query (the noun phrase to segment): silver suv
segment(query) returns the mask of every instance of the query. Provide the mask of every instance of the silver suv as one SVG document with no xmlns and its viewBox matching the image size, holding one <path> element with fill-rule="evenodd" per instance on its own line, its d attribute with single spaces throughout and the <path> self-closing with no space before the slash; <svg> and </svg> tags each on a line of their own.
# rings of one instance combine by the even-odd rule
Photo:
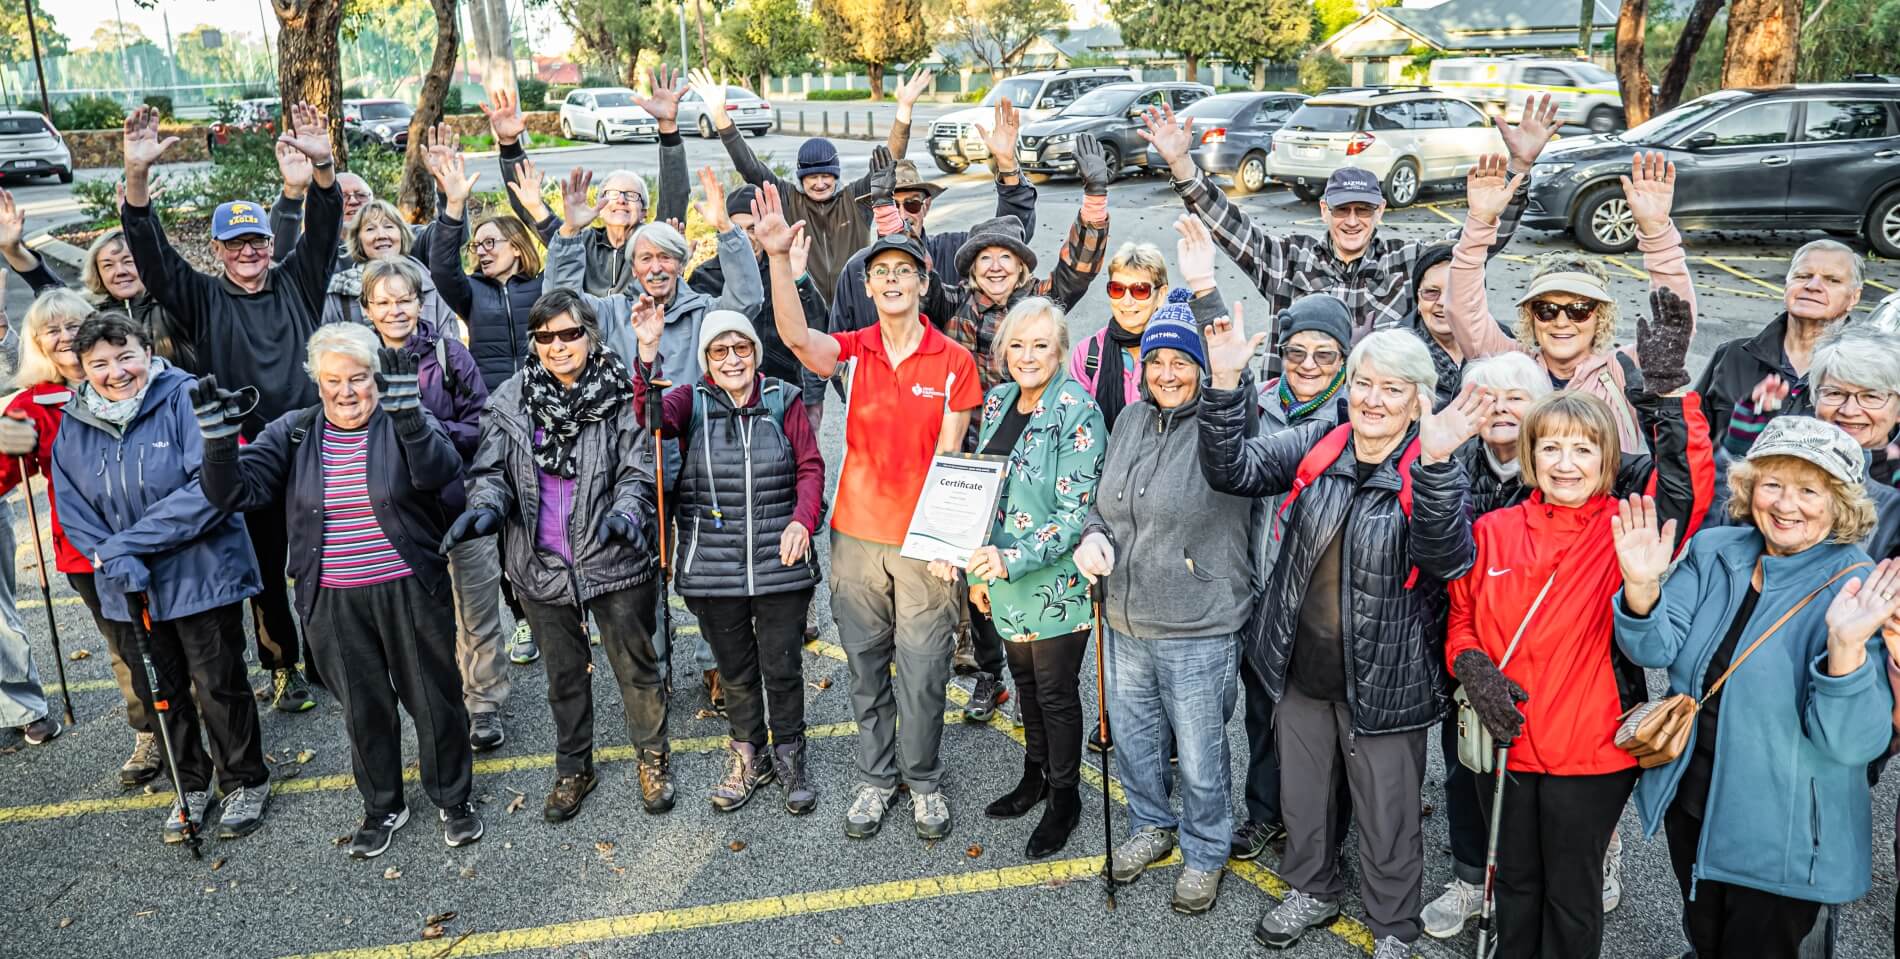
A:
<svg viewBox="0 0 1900 959">
<path fill-rule="evenodd" d="M 1031 72 L 1008 78 L 994 85 L 977 106 L 950 112 L 933 123 L 929 137 L 932 157 L 941 171 L 952 174 L 963 172 L 969 165 L 989 159 L 989 150 L 975 129 L 976 124 L 991 125 L 995 103 L 1006 97 L 1017 107 L 1024 126 L 1051 116 L 1091 90 L 1110 83 L 1131 82 L 1139 79 L 1132 70 L 1120 68 L 1092 68 Z"/>
<path fill-rule="evenodd" d="M 1330 91 L 1308 99 L 1273 137 L 1267 163 L 1270 178 L 1290 186 L 1302 200 L 1316 200 L 1332 172 L 1347 165 L 1368 170 L 1382 179 L 1388 206 L 1396 208 L 1413 204 L 1426 184 L 1460 181 L 1482 154 L 1504 152 L 1504 142 L 1486 115 L 1469 101 L 1428 87 L 1368 87 Z"/>
</svg>

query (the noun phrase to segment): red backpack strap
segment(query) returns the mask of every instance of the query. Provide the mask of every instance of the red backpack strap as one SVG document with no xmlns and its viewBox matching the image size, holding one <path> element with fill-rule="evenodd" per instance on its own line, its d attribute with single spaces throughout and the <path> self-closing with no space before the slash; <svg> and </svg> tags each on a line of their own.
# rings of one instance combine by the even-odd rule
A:
<svg viewBox="0 0 1900 959">
<path fill-rule="evenodd" d="M 1413 487 L 1412 468 L 1423 452 L 1419 440 L 1415 439 L 1403 450 L 1397 465 L 1401 483 L 1398 499 L 1403 513 L 1409 522 L 1413 514 L 1414 491 Z M 1405 585 L 1406 590 L 1412 589 L 1416 584 L 1419 574 L 1417 567 L 1413 566 L 1409 570 Z"/>
<path fill-rule="evenodd" d="M 1341 424 L 1326 434 L 1310 449 L 1297 466 L 1293 484 L 1275 513 L 1277 517 L 1284 518 L 1289 509 L 1311 482 L 1334 464 L 1343 452 L 1350 437 L 1350 425 Z"/>
</svg>

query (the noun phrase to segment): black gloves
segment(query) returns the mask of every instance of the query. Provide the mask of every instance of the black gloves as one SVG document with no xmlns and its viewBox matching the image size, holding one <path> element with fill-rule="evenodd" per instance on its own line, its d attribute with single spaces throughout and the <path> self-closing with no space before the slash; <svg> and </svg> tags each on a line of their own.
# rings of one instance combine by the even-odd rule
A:
<svg viewBox="0 0 1900 959">
<path fill-rule="evenodd" d="M 207 440 L 229 439 L 238 435 L 244 414 L 239 393 L 220 389 L 214 376 L 208 374 L 199 378 L 190 391 L 196 417 L 203 437 Z"/>
<path fill-rule="evenodd" d="M 382 409 L 393 415 L 420 409 L 421 404 L 418 381 L 418 358 L 405 350 L 383 348 L 378 351 L 380 370 L 376 375 L 376 382 L 380 395 Z"/>
<path fill-rule="evenodd" d="M 1092 135 L 1084 133 L 1076 135 L 1073 150 L 1077 165 L 1077 172 L 1082 181 L 1085 195 L 1107 195 L 1109 182 L 1116 171 L 1110 170 L 1100 141 Z"/>
<path fill-rule="evenodd" d="M 868 186 L 869 197 L 873 204 L 886 200 L 892 199 L 896 180 L 896 168 L 895 161 L 888 147 L 881 145 L 874 149 L 869 165 L 870 175 Z"/>
<path fill-rule="evenodd" d="M 620 513 L 610 512 L 601 522 L 596 534 L 597 544 L 605 545 L 614 540 L 618 540 L 638 552 L 647 552 L 648 546 L 644 523 Z"/>
<path fill-rule="evenodd" d="M 501 528 L 502 515 L 493 509 L 478 508 L 465 511 L 453 522 L 440 545 L 440 552 L 446 556 L 456 545 L 479 537 L 493 534 Z"/>
<path fill-rule="evenodd" d="M 1637 354 L 1647 390 L 1658 395 L 1664 395 L 1685 387 L 1691 381 L 1686 368 L 1686 358 L 1693 332 L 1693 312 L 1689 303 L 1666 287 L 1660 287 L 1651 292 L 1650 301 L 1654 321 L 1640 316 L 1637 320 Z"/>
<path fill-rule="evenodd" d="M 1506 677 L 1481 650 L 1469 649 L 1460 654 L 1453 663 L 1453 671 L 1473 708 L 1498 745 L 1507 747 L 1521 731 L 1524 719 L 1516 704 L 1528 702 L 1529 696 L 1518 684 Z"/>
</svg>

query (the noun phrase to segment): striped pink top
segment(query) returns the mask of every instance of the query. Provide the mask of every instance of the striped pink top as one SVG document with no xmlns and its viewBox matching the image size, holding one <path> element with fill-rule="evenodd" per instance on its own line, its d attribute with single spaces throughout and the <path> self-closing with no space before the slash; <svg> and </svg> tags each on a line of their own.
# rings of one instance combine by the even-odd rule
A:
<svg viewBox="0 0 1900 959">
<path fill-rule="evenodd" d="M 344 431 L 326 423 L 322 433 L 321 455 L 324 483 L 324 529 L 319 586 L 326 588 L 352 588 L 390 581 L 413 574 L 379 526 L 367 488 L 368 430 Z"/>
</svg>

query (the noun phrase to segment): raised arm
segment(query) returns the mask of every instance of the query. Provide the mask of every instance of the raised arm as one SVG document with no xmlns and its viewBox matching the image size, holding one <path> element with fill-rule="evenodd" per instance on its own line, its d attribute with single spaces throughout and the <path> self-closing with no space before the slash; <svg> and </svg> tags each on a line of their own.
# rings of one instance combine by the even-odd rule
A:
<svg viewBox="0 0 1900 959">
<path fill-rule="evenodd" d="M 1528 176 L 1544 148 L 1560 127 L 1558 107 L 1552 95 L 1546 94 L 1539 98 L 1528 99 L 1516 124 L 1509 123 L 1500 113 L 1491 116 L 1510 157 L 1509 172 L 1525 175 L 1513 191 L 1510 200 L 1501 212 L 1494 240 L 1488 248 L 1488 255 L 1494 256 L 1510 243 L 1528 201 Z"/>
<path fill-rule="evenodd" d="M 1170 107 L 1164 106 L 1146 112 L 1140 136 L 1153 145 L 1169 167 L 1173 187 L 1190 213 L 1200 218 L 1212 232 L 1216 244 L 1245 272 L 1264 296 L 1290 298 L 1297 294 L 1290 282 L 1287 239 L 1262 230 L 1199 171 L 1189 152 L 1192 144 L 1188 120 L 1177 118 Z"/>
<path fill-rule="evenodd" d="M 279 143 L 273 146 L 283 185 L 278 197 L 271 205 L 268 214 L 273 240 L 273 261 L 280 262 L 287 258 L 294 249 L 304 229 L 304 198 L 312 184 L 314 170 L 308 157 L 287 145 Z"/>
<path fill-rule="evenodd" d="M 199 272 L 172 247 L 150 205 L 150 169 L 168 147 L 177 142 L 177 137 L 158 137 L 158 112 L 150 106 L 140 106 L 124 122 L 125 193 L 120 216 L 134 261 L 145 287 L 186 329 L 194 342 L 203 339 L 209 314 L 207 303 L 214 279 Z"/>
<path fill-rule="evenodd" d="M 1410 557 L 1417 569 L 1447 584 L 1465 575 L 1474 563 L 1476 551 L 1469 505 L 1470 481 L 1456 453 L 1463 444 L 1479 434 L 1495 412 L 1495 395 L 1488 389 L 1467 383 L 1453 400 L 1442 409 L 1422 416 L 1418 423 L 1419 458 L 1412 467 L 1414 486 L 1414 507 L 1411 520 Z"/>
<path fill-rule="evenodd" d="M 468 240 L 468 228 L 465 220 L 449 214 L 445 206 L 435 222 L 434 236 L 428 254 L 428 267 L 438 295 L 447 306 L 466 321 L 473 309 L 473 291 L 470 279 L 463 269 L 461 254 Z"/>
<path fill-rule="evenodd" d="M 1035 231 L 1037 191 L 1020 173 L 1016 150 L 1021 121 L 1020 115 L 1006 96 L 995 105 L 992 125 L 988 127 L 978 124 L 976 129 L 991 151 L 990 165 L 993 170 L 997 193 L 996 217 L 1015 216 L 1023 224 L 1025 241 L 1032 239 Z"/>
<path fill-rule="evenodd" d="M 206 499 L 217 508 L 235 513 L 260 508 L 281 497 L 289 482 L 291 445 L 287 438 L 304 411 L 298 410 L 285 414 L 265 427 L 255 440 L 241 447 L 237 441 L 242 405 L 237 393 L 219 388 L 214 376 L 205 375 L 192 387 L 192 400 L 204 450 L 200 479 Z"/>
<path fill-rule="evenodd" d="M 46 268 L 40 257 L 27 248 L 23 242 L 25 214 L 9 191 L 0 188 L 0 257 L 5 259 L 9 267 L 26 279 L 35 296 L 47 289 L 65 287 L 64 283 Z"/>
<path fill-rule="evenodd" d="M 1108 217 L 1107 192 L 1109 173 L 1099 141 L 1087 134 L 1078 137 L 1075 146 L 1078 168 L 1083 181 L 1084 200 L 1066 240 L 1058 252 L 1058 260 L 1046 283 L 1046 293 L 1066 310 L 1072 309 L 1083 297 L 1094 280 L 1102 274 L 1108 239 Z"/>
<path fill-rule="evenodd" d="M 510 207 L 518 218 L 541 234 L 544 244 L 561 223 L 549 219 L 551 213 L 545 204 L 530 200 L 516 184 L 532 183 L 538 186 L 539 178 L 521 167 L 532 164 L 520 142 L 526 131 L 526 124 L 515 95 L 507 90 L 495 90 L 489 100 L 478 105 L 489 123 L 497 146 L 499 167 Z M 441 135 L 431 130 L 430 151 L 445 150 L 459 152 L 459 137 L 444 125 L 438 125 Z"/>
<path fill-rule="evenodd" d="M 1199 457 L 1203 476 L 1213 490 L 1243 496 L 1268 496 L 1290 491 L 1299 461 L 1328 428 L 1328 424 L 1311 422 L 1262 436 L 1251 426 L 1257 393 L 1247 369 L 1254 352 L 1265 343 L 1267 332 L 1246 336 L 1242 311 L 1237 304 L 1232 317 L 1214 321 L 1205 331 L 1209 378 L 1204 384 L 1198 413 Z"/>
<path fill-rule="evenodd" d="M 753 202 L 754 234 L 768 256 L 775 327 L 780 339 L 806 369 L 820 377 L 830 378 L 837 370 L 841 347 L 837 340 L 827 333 L 812 329 L 808 324 L 802 307 L 792 255 L 794 244 L 812 242 L 802 235 L 805 223 L 787 224 L 777 186 L 767 184 L 759 188 Z"/>
<path fill-rule="evenodd" d="M 1467 175 L 1468 213 L 1453 252 L 1447 287 L 1447 309 L 1455 341 L 1468 360 L 1523 349 L 1519 343 L 1501 330 L 1491 316 L 1486 290 L 1487 249 L 1497 232 L 1500 214 L 1529 175 L 1507 176 L 1507 158 L 1501 155 L 1481 156 Z"/>
<path fill-rule="evenodd" d="M 750 241 L 743 230 L 735 226 L 727 213 L 725 191 L 711 166 L 700 169 L 699 179 L 706 197 L 699 205 L 701 217 L 717 233 L 717 257 L 724 280 L 723 288 L 717 302 L 717 308 L 741 313 L 755 319 L 765 299 L 764 282 Z"/>
<path fill-rule="evenodd" d="M 1687 305 L 1688 335 L 1693 336 L 1696 305 L 1696 296 L 1686 262 L 1681 236 L 1670 218 L 1677 169 L 1661 152 L 1637 153 L 1632 159 L 1631 173 L 1620 180 L 1634 221 L 1639 250 L 1643 253 L 1644 268 L 1649 273 L 1651 291 L 1667 289 Z"/>
<path fill-rule="evenodd" d="M 312 186 L 305 196 L 305 230 L 278 270 L 294 283 L 313 317 L 321 314 L 329 276 L 335 266 L 338 240 L 342 227 L 343 204 L 334 176 L 334 166 L 327 117 L 310 104 L 295 104 L 290 111 L 290 129 L 279 136 L 276 146 L 279 151 L 300 153 L 313 169 Z"/>
<path fill-rule="evenodd" d="M 918 98 L 929 89 L 935 77 L 935 71 L 928 69 L 921 69 L 896 89 L 895 94 L 897 106 L 895 119 L 883 145 L 890 159 L 901 159 L 906 156 L 910 139 L 914 106 Z M 842 192 L 846 196 L 854 198 L 868 192 L 869 180 L 874 170 L 845 185 Z"/>
</svg>

